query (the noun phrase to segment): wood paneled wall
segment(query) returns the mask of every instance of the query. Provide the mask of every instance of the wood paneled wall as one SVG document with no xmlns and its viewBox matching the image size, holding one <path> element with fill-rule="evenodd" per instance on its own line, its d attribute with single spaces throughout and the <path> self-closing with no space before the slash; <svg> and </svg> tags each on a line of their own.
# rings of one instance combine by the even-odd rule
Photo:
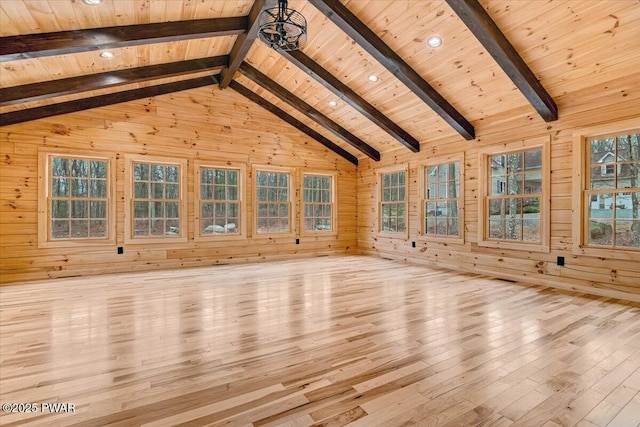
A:
<svg viewBox="0 0 640 427">
<path fill-rule="evenodd" d="M 222 91 L 212 86 L 0 128 L 0 155 L 0 283 L 118 272 L 208 265 L 355 252 L 356 248 L 356 167 L 316 142 L 230 89 Z M 252 238 L 252 179 L 247 177 L 246 197 L 248 238 L 244 240 L 213 242 L 194 241 L 194 160 L 245 163 L 249 175 L 252 165 L 265 165 L 295 167 L 299 171 L 333 171 L 337 173 L 338 235 L 317 237 L 301 236 L 299 245 L 293 237 L 270 239 Z M 117 178 L 116 187 L 116 245 L 100 248 L 92 248 L 81 245 L 73 248 L 38 248 L 37 222 L 38 206 L 38 149 L 93 150 L 97 153 L 116 153 Z M 124 156 L 128 154 L 187 158 L 188 243 L 124 245 Z M 296 186 L 296 226 L 299 235 L 299 191 Z M 117 255 L 117 246 L 124 246 L 124 254 Z"/>
<path fill-rule="evenodd" d="M 361 253 L 378 255 L 385 258 L 399 259 L 456 270 L 483 273 L 491 276 L 636 300 L 640 300 L 640 252 L 627 251 L 624 258 L 613 254 L 600 257 L 578 255 L 572 246 L 573 154 L 574 134 L 600 123 L 605 125 L 625 120 L 640 125 L 640 94 L 636 91 L 629 97 L 622 86 L 620 91 L 602 91 L 598 97 L 587 103 L 580 97 L 567 96 L 560 98 L 560 120 L 546 124 L 532 113 L 489 118 L 476 124 L 477 140 L 467 142 L 457 138 L 442 139 L 422 144 L 421 153 L 413 154 L 400 150 L 384 153 L 380 164 L 365 160 L 358 166 L 358 246 Z M 550 137 L 551 197 L 550 252 L 546 253 L 478 247 L 479 153 L 484 149 L 517 141 L 541 136 Z M 420 165 L 432 159 L 453 154 L 464 151 L 465 188 L 464 201 L 464 243 L 437 243 L 419 235 L 421 226 L 419 189 Z M 409 238 L 380 237 L 377 232 L 376 189 L 376 169 L 401 164 L 408 164 L 409 200 Z M 565 257 L 566 266 L 557 266 L 557 256 Z"/>
</svg>

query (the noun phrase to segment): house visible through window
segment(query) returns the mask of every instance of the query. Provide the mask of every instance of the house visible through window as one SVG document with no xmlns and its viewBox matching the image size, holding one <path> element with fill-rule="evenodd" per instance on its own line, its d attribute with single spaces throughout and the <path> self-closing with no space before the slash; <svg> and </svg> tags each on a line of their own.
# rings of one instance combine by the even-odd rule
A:
<svg viewBox="0 0 640 427">
<path fill-rule="evenodd" d="M 395 170 L 397 171 L 383 172 L 379 173 L 379 231 L 383 233 L 407 233 L 407 224 L 406 181 L 406 170 Z"/>
<path fill-rule="evenodd" d="M 540 242 L 540 208 L 542 196 L 542 148 L 528 151 L 522 151 L 490 156 L 489 164 L 491 191 L 487 197 L 489 215 L 487 219 L 488 230 L 487 235 L 488 239 L 530 242 Z"/>
<path fill-rule="evenodd" d="M 426 192 L 423 198 L 424 220 L 424 234 L 431 236 L 459 237 L 461 232 L 460 221 L 461 195 L 460 178 L 461 174 L 460 163 L 456 161 L 437 165 L 429 165 L 424 168 L 424 188 Z"/>
<path fill-rule="evenodd" d="M 303 178 L 303 192 L 304 232 L 328 232 L 334 230 L 334 212 L 333 175 L 309 174 L 305 174 Z"/>
<path fill-rule="evenodd" d="M 478 215 L 478 245 L 487 247 L 544 252 L 550 251 L 550 183 L 549 156 L 550 136 L 543 136 L 508 143 L 501 146 L 491 147 L 480 153 L 479 164 L 481 168 L 480 177 Z"/>
<path fill-rule="evenodd" d="M 640 131 L 629 132 L 585 139 L 585 145 L 587 178 L 584 193 L 585 241 L 586 246 L 625 249 L 640 249 Z"/>
</svg>

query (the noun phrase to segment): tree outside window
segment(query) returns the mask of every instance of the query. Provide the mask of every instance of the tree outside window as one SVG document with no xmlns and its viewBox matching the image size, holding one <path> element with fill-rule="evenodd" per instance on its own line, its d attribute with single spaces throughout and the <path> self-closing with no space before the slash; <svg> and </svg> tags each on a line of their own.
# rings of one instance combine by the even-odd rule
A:
<svg viewBox="0 0 640 427">
<path fill-rule="evenodd" d="M 125 242 L 136 243 L 185 242 L 187 238 L 187 213 L 184 190 L 186 188 L 185 177 L 187 166 L 187 159 L 181 159 L 135 155 L 125 156 L 125 207 Z"/>
<path fill-rule="evenodd" d="M 488 207 L 487 230 L 487 238 L 491 240 L 518 241 L 523 242 L 541 242 L 541 216 L 540 209 L 542 197 L 542 149 L 531 150 L 492 155 L 488 157 L 489 183 L 487 201 Z"/>
<path fill-rule="evenodd" d="M 334 227 L 333 222 L 334 212 L 333 175 L 305 174 L 303 178 L 303 193 L 304 231 L 313 233 L 318 232 L 328 232 L 333 231 Z"/>
<path fill-rule="evenodd" d="M 241 229 L 240 218 L 240 178 L 241 170 L 233 169 L 206 167 L 200 167 L 200 235 L 238 235 Z"/>
<path fill-rule="evenodd" d="M 258 170 L 256 173 L 256 197 L 257 217 L 256 221 L 257 233 L 291 233 L 290 210 L 290 191 L 291 177 L 290 173 L 273 171 L 264 171 Z"/>
<path fill-rule="evenodd" d="M 478 205 L 478 245 L 484 247 L 541 252 L 550 252 L 550 135 L 515 141 L 487 148 L 479 153 L 480 179 Z"/>
<path fill-rule="evenodd" d="M 460 237 L 461 233 L 460 220 L 461 197 L 460 176 L 461 178 L 460 162 L 456 161 L 434 165 L 424 166 L 424 193 L 423 197 L 424 219 L 424 233 L 429 236 Z"/>
<path fill-rule="evenodd" d="M 49 180 L 50 185 L 48 201 L 49 215 L 50 220 L 49 235 L 49 240 L 92 239 L 104 239 L 108 237 L 108 229 L 109 161 L 100 159 L 91 159 L 60 156 L 49 156 Z"/>
<path fill-rule="evenodd" d="M 379 198 L 379 231 L 383 233 L 407 233 L 407 223 L 406 182 L 406 170 L 397 171 L 383 172 L 379 174 L 379 187 L 380 191 Z"/>
</svg>

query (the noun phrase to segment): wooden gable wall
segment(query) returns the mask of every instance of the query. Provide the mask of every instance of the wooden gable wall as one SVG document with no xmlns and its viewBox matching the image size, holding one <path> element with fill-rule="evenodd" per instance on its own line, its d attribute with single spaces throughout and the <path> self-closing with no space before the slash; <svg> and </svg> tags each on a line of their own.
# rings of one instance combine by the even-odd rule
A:
<svg viewBox="0 0 640 427">
<path fill-rule="evenodd" d="M 0 283 L 128 271 L 160 269 L 282 259 L 304 256 L 353 253 L 356 247 L 356 167 L 231 89 L 221 91 L 215 85 L 151 98 L 114 105 L 0 128 L 0 151 L 2 158 L 0 169 L 0 190 L 2 197 L 0 213 Z M 251 174 L 251 165 L 281 166 L 292 167 L 299 171 L 325 171 L 337 173 L 339 229 L 337 235 L 317 237 L 302 236 L 298 245 L 295 237 L 271 238 L 252 238 L 252 180 L 248 177 L 246 189 L 248 238 L 244 240 L 213 242 L 194 242 L 194 160 L 222 163 L 233 162 L 247 165 L 247 176 Z M 101 248 L 38 248 L 38 151 L 44 149 L 87 150 L 97 153 L 115 153 L 117 157 L 116 220 L 117 244 Z M 131 154 L 188 159 L 188 243 L 141 244 L 124 245 L 124 157 Z M 124 246 L 124 254 L 117 255 L 117 246 Z M 300 228 L 297 215 L 296 230 Z"/>
</svg>

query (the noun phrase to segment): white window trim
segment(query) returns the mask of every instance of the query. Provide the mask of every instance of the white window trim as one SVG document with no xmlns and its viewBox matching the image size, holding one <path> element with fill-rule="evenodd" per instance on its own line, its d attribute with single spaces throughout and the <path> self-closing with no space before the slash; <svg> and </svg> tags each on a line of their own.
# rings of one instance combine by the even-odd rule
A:
<svg viewBox="0 0 640 427">
<path fill-rule="evenodd" d="M 409 218 L 410 218 L 408 206 L 409 196 L 409 179 L 408 166 L 404 164 L 402 165 L 396 165 L 378 169 L 376 171 L 376 177 L 377 181 L 376 188 L 376 208 L 377 214 L 376 227 L 377 235 L 380 237 L 401 238 L 408 239 L 409 235 Z M 382 212 L 381 208 L 382 202 L 382 178 L 383 174 L 395 173 L 394 172 L 405 172 L 405 199 L 404 203 L 405 207 L 405 232 L 391 232 L 382 230 Z"/>
<path fill-rule="evenodd" d="M 188 160 L 179 158 L 141 155 L 125 155 L 125 175 L 124 189 L 125 196 L 124 219 L 124 238 L 125 244 L 156 244 L 177 243 L 186 242 L 188 233 L 187 208 L 187 184 L 186 186 L 187 174 Z M 176 165 L 180 167 L 179 188 L 179 201 L 180 205 L 179 214 L 179 234 L 172 236 L 149 236 L 139 237 L 133 236 L 133 184 L 133 166 L 134 162 L 162 164 L 163 165 Z"/>
<path fill-rule="evenodd" d="M 572 254 L 606 258 L 614 257 L 623 260 L 638 260 L 638 250 L 633 248 L 625 249 L 619 248 L 591 247 L 586 244 L 585 230 L 587 222 L 584 215 L 587 183 L 587 152 L 586 142 L 587 138 L 616 134 L 638 129 L 640 122 L 640 117 L 577 129 L 573 134 L 573 164 L 572 219 Z"/>
<path fill-rule="evenodd" d="M 55 149 L 40 148 L 38 152 L 38 248 L 45 248 L 89 246 L 107 246 L 116 244 L 116 157 L 114 153 L 109 153 L 81 150 Z M 50 213 L 48 200 L 50 189 L 49 175 L 50 161 L 51 157 L 72 157 L 80 159 L 108 161 L 107 190 L 107 210 L 108 214 L 107 223 L 107 236 L 103 238 L 79 239 L 50 239 Z"/>
<path fill-rule="evenodd" d="M 246 200 L 246 165 L 243 163 L 236 163 L 230 162 L 222 164 L 212 162 L 195 160 L 194 163 L 194 198 L 195 202 L 194 211 L 194 241 L 217 241 L 242 240 L 247 238 L 246 211 L 247 211 Z M 221 234 L 203 235 L 200 233 L 201 227 L 200 209 L 201 199 L 201 168 L 206 168 L 232 170 L 239 170 L 239 192 L 238 196 L 239 206 L 239 216 L 240 224 L 239 233 L 230 235 L 226 234 Z"/>
<path fill-rule="evenodd" d="M 550 219 L 551 215 L 550 204 L 550 136 L 542 136 L 517 141 L 486 148 L 479 153 L 479 169 L 478 224 L 478 246 L 491 248 L 508 249 L 537 252 L 550 252 Z M 487 198 L 489 194 L 487 184 L 490 180 L 488 168 L 488 163 L 491 156 L 499 154 L 507 154 L 515 152 L 528 151 L 537 148 L 542 148 L 542 168 L 541 172 L 542 186 L 542 193 L 540 211 L 540 243 L 530 242 L 491 240 L 486 237 L 488 232 L 486 222 L 488 206 Z"/>
<path fill-rule="evenodd" d="M 420 229 L 420 236 L 427 241 L 464 244 L 465 214 L 465 198 L 464 187 L 465 173 L 464 152 L 443 157 L 437 157 L 421 163 L 419 166 L 420 176 L 420 200 L 421 206 L 419 211 L 421 224 Z M 425 176 L 427 168 L 444 164 L 448 164 L 454 162 L 459 162 L 460 178 L 459 176 L 460 183 L 459 208 L 459 223 L 458 228 L 459 232 L 458 236 L 450 236 L 427 234 L 425 228 L 425 221 L 426 217 L 425 204 L 427 201 L 426 195 L 427 189 Z"/>
<path fill-rule="evenodd" d="M 334 236 L 338 234 L 337 213 L 337 173 L 330 171 L 305 170 L 301 173 L 300 186 L 300 222 L 299 227 L 301 236 Z M 305 231 L 305 207 L 306 203 L 304 199 L 304 180 L 305 176 L 326 176 L 331 177 L 331 202 L 332 206 L 331 213 L 331 217 L 332 229 L 323 231 Z"/>
<path fill-rule="evenodd" d="M 295 189 L 298 188 L 296 168 L 290 167 L 284 167 L 265 165 L 252 165 L 251 181 L 253 201 L 252 224 L 253 229 L 252 238 L 257 239 L 272 239 L 286 237 L 295 237 L 297 232 L 297 221 L 295 221 L 295 217 L 297 209 Z M 290 228 L 289 232 L 281 232 L 277 233 L 273 232 L 263 233 L 258 233 L 258 223 L 257 174 L 259 172 L 288 173 L 290 177 L 288 185 L 289 207 L 289 222 Z"/>
</svg>

